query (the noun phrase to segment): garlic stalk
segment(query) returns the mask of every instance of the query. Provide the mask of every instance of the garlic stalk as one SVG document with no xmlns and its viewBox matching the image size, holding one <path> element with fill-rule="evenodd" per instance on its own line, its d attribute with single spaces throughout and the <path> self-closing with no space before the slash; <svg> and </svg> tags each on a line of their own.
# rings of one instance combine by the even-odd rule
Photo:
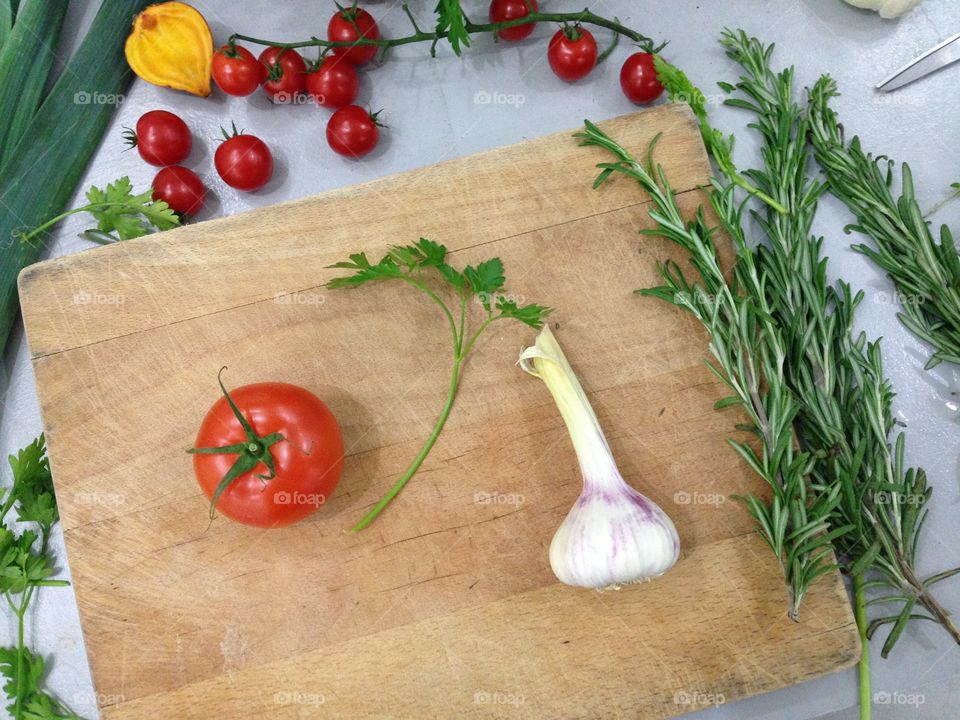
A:
<svg viewBox="0 0 960 720">
<path fill-rule="evenodd" d="M 614 588 L 661 575 L 674 565 L 679 555 L 680 543 L 674 524 L 661 508 L 631 487 L 623 480 L 595 414 L 577 378 L 548 326 L 544 326 L 533 345 L 520 354 L 520 368 L 544 381 L 554 399 L 571 437 L 583 478 L 583 488 L 580 496 L 553 537 L 549 553 L 551 568 L 560 581 L 571 586 L 598 588 Z"/>
</svg>

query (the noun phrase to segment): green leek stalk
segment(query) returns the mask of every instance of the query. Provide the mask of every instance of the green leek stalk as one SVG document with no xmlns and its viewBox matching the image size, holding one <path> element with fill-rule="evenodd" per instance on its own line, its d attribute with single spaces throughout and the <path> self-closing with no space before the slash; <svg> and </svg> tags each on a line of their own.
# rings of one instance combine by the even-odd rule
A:
<svg viewBox="0 0 960 720">
<path fill-rule="evenodd" d="M 39 105 L 54 59 L 59 36 L 68 5 L 67 0 L 27 0 L 22 3 L 0 53 L 0 139 L 0 166 L 10 156 L 15 145 L 23 135 Z M 8 0 L 0 0 L 5 5 L 9 5 Z"/>
<path fill-rule="evenodd" d="M 76 188 L 132 75 L 125 59 L 123 49 L 133 18 L 150 0 L 104 0 L 80 46 L 30 122 L 21 138 L 6 155 L 7 159 L 0 166 L 0 199 L 3 209 L 0 222 L 0 348 L 5 346 L 17 314 L 16 280 L 20 270 L 39 259 L 43 245 L 22 243 L 14 237 L 16 231 L 37 226 L 63 210 Z M 0 79 L 3 84 L 24 82 L 25 77 L 9 74 Z M 19 56 L 15 71 L 28 66 L 31 59 Z M 29 77 L 30 82 L 40 82 L 36 77 Z M 25 4 L 20 12 L 26 12 L 29 5 Z"/>
</svg>

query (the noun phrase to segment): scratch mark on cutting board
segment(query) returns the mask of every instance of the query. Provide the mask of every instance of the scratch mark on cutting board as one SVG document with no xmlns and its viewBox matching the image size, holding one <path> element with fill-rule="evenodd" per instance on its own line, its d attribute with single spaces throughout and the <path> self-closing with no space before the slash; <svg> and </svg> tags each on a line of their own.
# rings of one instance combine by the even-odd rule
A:
<svg viewBox="0 0 960 720">
<path fill-rule="evenodd" d="M 233 626 L 227 628 L 224 638 L 220 644 L 220 649 L 224 660 L 223 669 L 232 680 L 232 672 L 243 667 L 245 663 L 247 652 L 249 648 L 247 641 Z"/>
</svg>

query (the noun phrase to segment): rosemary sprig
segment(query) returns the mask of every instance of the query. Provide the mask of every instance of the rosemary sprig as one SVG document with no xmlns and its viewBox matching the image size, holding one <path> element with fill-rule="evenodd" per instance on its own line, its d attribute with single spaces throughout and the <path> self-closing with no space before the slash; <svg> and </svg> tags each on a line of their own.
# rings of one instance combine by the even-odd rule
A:
<svg viewBox="0 0 960 720">
<path fill-rule="evenodd" d="M 815 494 L 840 492 L 841 502 L 834 507 L 829 525 L 850 530 L 836 535 L 834 545 L 855 580 L 864 573 L 875 579 L 863 585 L 868 589 L 884 586 L 883 603 L 897 606 L 893 614 L 874 620 L 865 631 L 869 637 L 882 625 L 892 624 L 881 653 L 886 658 L 918 604 L 960 643 L 957 628 L 930 592 L 930 585 L 958 571 L 948 571 L 931 582 L 919 580 L 915 571 L 917 547 L 930 493 L 923 469 L 904 469 L 905 434 L 899 432 L 890 446 L 894 420 L 891 410 L 892 390 L 884 375 L 879 341 L 871 343 L 852 329 L 855 311 L 863 296 L 841 281 L 836 288 L 828 286 L 821 239 L 810 235 L 818 198 L 826 188 L 808 177 L 810 160 L 806 142 L 813 119 L 794 102 L 793 68 L 775 74 L 769 67 L 773 48 L 743 34 L 727 31 L 721 40 L 729 55 L 745 72 L 735 87 L 742 96 L 731 103 L 753 113 L 756 121 L 750 124 L 762 134 L 763 169 L 747 172 L 756 185 L 789 206 L 787 215 L 766 210 L 753 213 L 768 242 L 756 250 L 761 274 L 748 290 L 752 296 L 764 293 L 776 323 L 788 329 L 787 383 L 800 402 L 795 425 L 801 444 L 814 458 L 810 476 Z M 720 215 L 731 234 L 742 232 L 729 208 Z"/>
<path fill-rule="evenodd" d="M 686 222 L 662 167 L 654 167 L 650 158 L 645 166 L 588 120 L 582 133 L 577 134 L 583 144 L 603 147 L 615 157 L 615 162 L 601 163 L 595 188 L 616 172 L 634 178 L 651 197 L 654 208 L 649 211 L 658 228 L 646 232 L 666 238 L 688 252 L 700 279 L 690 280 L 679 265 L 670 261 L 657 264 L 663 285 L 638 292 L 670 302 L 695 316 L 710 334 L 711 369 L 733 394 L 716 405 L 720 408 L 739 404 L 751 421 L 745 429 L 759 437 L 759 451 L 751 443 L 730 439 L 730 444 L 772 489 L 771 501 L 753 495 L 741 498 L 780 563 L 788 596 L 788 616 L 798 621 L 800 605 L 813 580 L 835 568 L 829 540 L 849 528 L 828 529 L 827 520 L 839 500 L 839 492 L 810 495 L 808 475 L 813 460 L 809 453 L 796 450 L 790 428 L 800 407 L 787 385 L 783 367 L 787 350 L 783 330 L 774 323 L 764 294 L 752 295 L 744 290 L 754 285 L 756 273 L 754 250 L 746 244 L 742 231 L 733 235 L 739 257 L 730 281 L 725 275 L 702 208 L 690 222 Z M 712 196 L 714 207 L 722 217 L 731 208 L 733 187 L 717 187 Z"/>
<path fill-rule="evenodd" d="M 331 288 L 352 288 L 376 281 L 401 281 L 428 296 L 441 310 L 448 323 L 452 338 L 453 352 L 452 369 L 446 399 L 436 423 L 421 450 L 399 479 L 362 519 L 351 530 L 358 531 L 368 526 L 396 496 L 419 469 L 436 442 L 451 412 L 462 377 L 464 363 L 479 338 L 492 322 L 505 319 L 513 319 L 536 329 L 540 328 L 552 309 L 535 304 L 519 305 L 502 292 L 505 284 L 504 269 L 500 259 L 496 257 L 459 271 L 447 262 L 448 251 L 445 246 L 421 237 L 414 245 L 392 247 L 378 263 L 371 263 L 364 253 L 351 254 L 348 261 L 339 262 L 329 267 L 353 271 L 350 275 L 333 279 L 326 285 Z M 451 307 L 433 287 L 437 279 L 452 293 L 457 303 Z M 484 318 L 475 328 L 471 325 L 470 303 L 479 304 Z"/>
<path fill-rule="evenodd" d="M 946 225 L 941 226 L 939 241 L 935 239 L 915 196 L 912 173 L 906 162 L 902 167 L 900 196 L 894 199 L 894 162 L 882 156 L 876 158 L 864 152 L 857 136 L 846 144 L 842 127 L 829 103 L 838 94 L 835 81 L 825 75 L 811 88 L 809 102 L 810 138 L 816 150 L 816 159 L 826 174 L 831 192 L 848 206 L 857 219 L 847 230 L 860 232 L 869 238 L 871 244 L 854 244 L 853 249 L 867 256 L 886 271 L 895 284 L 902 301 L 902 311 L 897 315 L 908 329 L 935 349 L 925 366 L 929 369 L 944 361 L 960 365 L 960 262 L 952 233 Z"/>
<path fill-rule="evenodd" d="M 765 247 L 751 248 L 744 233 L 743 206 L 734 199 L 737 184 L 730 178 L 714 180 L 711 202 L 725 230 L 732 237 L 739 257 L 727 280 L 724 275 L 702 211 L 690 223 L 684 220 L 662 169 L 642 165 L 589 122 L 581 135 L 585 144 L 604 146 L 617 161 L 601 164 L 597 185 L 616 171 L 636 179 L 651 197 L 655 232 L 686 249 L 701 279 L 691 282 L 674 262 L 659 265 L 665 285 L 647 292 L 675 304 L 698 317 L 711 335 L 710 350 L 721 366 L 714 370 L 736 393 L 721 405 L 740 404 L 747 412 L 761 441 L 760 464 L 747 460 L 774 490 L 771 503 L 745 498 L 765 538 L 778 555 L 791 596 L 790 609 L 793 614 L 809 584 L 832 566 L 825 543 L 832 541 L 861 591 L 883 586 L 891 593 L 881 600 L 898 604 L 893 614 L 878 618 L 861 631 L 870 637 L 880 626 L 892 624 L 882 652 L 887 655 L 909 620 L 920 616 L 938 622 L 958 641 L 960 637 L 948 614 L 930 593 L 930 586 L 958 572 L 953 569 L 921 581 L 915 573 L 916 552 L 930 493 L 923 470 L 904 468 L 904 434 L 890 444 L 892 390 L 883 375 L 880 346 L 852 333 L 853 314 L 862 297 L 844 284 L 828 287 L 821 240 L 809 234 L 822 186 L 808 178 L 807 118 L 793 100 L 793 70 L 775 74 L 768 68 L 772 49 L 742 34 L 725 33 L 722 44 L 746 72 L 736 87 L 744 96 L 731 103 L 753 111 L 763 140 L 764 168 L 744 173 L 756 187 L 788 208 L 786 215 L 769 206 L 754 216 L 770 243 Z M 805 458 L 798 487 L 782 466 L 786 459 L 769 428 L 796 429 Z M 784 493 L 799 505 L 798 514 L 783 515 L 778 503 Z M 800 541 L 785 545 L 770 541 L 779 536 Z M 762 391 L 742 393 L 741 384 Z M 779 523 L 789 525 L 786 533 L 778 534 Z"/>
</svg>

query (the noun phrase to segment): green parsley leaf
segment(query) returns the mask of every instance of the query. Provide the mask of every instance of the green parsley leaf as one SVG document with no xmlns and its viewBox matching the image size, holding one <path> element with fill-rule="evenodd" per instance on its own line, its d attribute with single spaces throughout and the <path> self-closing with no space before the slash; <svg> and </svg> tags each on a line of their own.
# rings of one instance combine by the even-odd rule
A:
<svg viewBox="0 0 960 720">
<path fill-rule="evenodd" d="M 83 720 L 41 688 L 45 668 L 42 656 L 33 654 L 29 649 L 24 649 L 21 660 L 23 669 L 22 676 L 18 670 L 18 652 L 16 648 L 0 648 L 0 673 L 6 680 L 3 689 L 7 697 L 15 701 L 6 707 L 12 718 L 16 710 L 15 698 L 19 689 L 22 694 L 20 717 L 24 720 Z"/>
<path fill-rule="evenodd" d="M 25 531 L 18 535 L 5 528 L 0 528 L 0 592 L 21 593 L 34 583 L 46 580 L 54 573 L 50 558 L 35 551 L 34 546 L 38 538 L 37 532 Z"/>
<path fill-rule="evenodd" d="M 439 0 L 435 10 L 437 17 L 436 32 L 439 34 L 447 32 L 447 38 L 455 54 L 459 56 L 462 52 L 462 48 L 470 46 L 470 36 L 466 29 L 466 19 L 461 4 L 459 0 Z"/>
<path fill-rule="evenodd" d="M 58 521 L 59 517 L 54 493 L 52 477 L 47 457 L 44 436 L 42 435 L 29 445 L 19 451 L 16 456 L 11 455 L 8 459 L 14 478 L 13 486 L 10 492 L 13 500 L 18 502 L 18 519 L 23 522 L 35 522 L 41 525 L 45 534 Z"/>
<path fill-rule="evenodd" d="M 152 199 L 152 189 L 135 196 L 129 177 L 124 176 L 115 182 L 107 185 L 105 191 L 93 185 L 86 194 L 89 204 L 86 208 L 97 221 L 97 231 L 120 240 L 126 240 L 146 235 L 154 228 L 161 231 L 175 227 L 180 224 L 179 218 L 166 202 Z"/>
</svg>

